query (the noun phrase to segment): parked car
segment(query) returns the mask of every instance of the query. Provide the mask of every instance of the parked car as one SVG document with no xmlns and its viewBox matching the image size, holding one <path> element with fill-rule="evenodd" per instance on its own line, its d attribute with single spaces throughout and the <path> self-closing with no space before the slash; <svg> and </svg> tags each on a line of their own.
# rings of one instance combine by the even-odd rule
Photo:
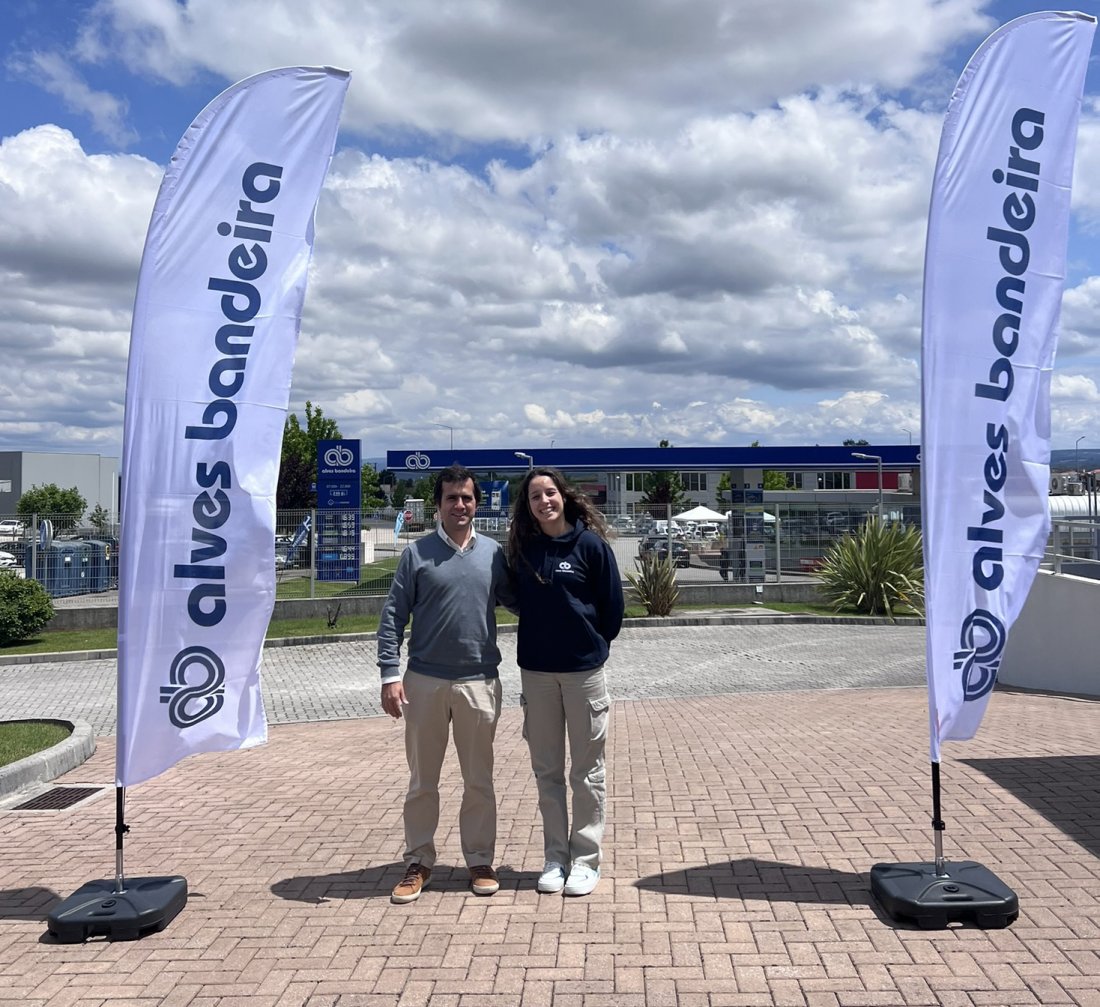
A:
<svg viewBox="0 0 1100 1007">
<path fill-rule="evenodd" d="M 657 558 L 663 560 L 669 556 L 669 544 L 668 539 L 667 535 L 651 535 L 643 538 L 639 545 L 639 556 L 655 554 Z M 690 563 L 690 551 L 686 544 L 678 540 L 674 539 L 672 543 L 672 554 L 673 564 L 678 567 L 688 567 Z"/>
<path fill-rule="evenodd" d="M 15 557 L 12 553 L 5 551 L 0 551 L 0 569 L 7 568 L 13 568 L 17 566 L 17 562 Z"/>
<path fill-rule="evenodd" d="M 0 540 L 6 540 L 10 541 L 20 539 L 26 534 L 26 526 L 22 520 L 14 518 L 7 518 L 5 519 L 0 519 Z"/>
<path fill-rule="evenodd" d="M 611 520 L 610 527 L 621 534 L 634 534 L 636 529 L 634 519 L 628 515 L 618 515 Z"/>
<path fill-rule="evenodd" d="M 674 567 L 687 568 L 690 564 L 690 549 L 682 542 L 675 539 L 672 543 L 672 559 Z M 668 543 L 666 538 L 656 550 L 658 559 L 663 560 L 667 559 L 669 554 L 668 547 Z"/>
<path fill-rule="evenodd" d="M 296 548 L 293 544 L 293 536 L 285 535 L 275 535 L 275 564 L 277 569 L 292 568 L 302 566 L 307 554 L 307 543 L 303 543 Z"/>
</svg>

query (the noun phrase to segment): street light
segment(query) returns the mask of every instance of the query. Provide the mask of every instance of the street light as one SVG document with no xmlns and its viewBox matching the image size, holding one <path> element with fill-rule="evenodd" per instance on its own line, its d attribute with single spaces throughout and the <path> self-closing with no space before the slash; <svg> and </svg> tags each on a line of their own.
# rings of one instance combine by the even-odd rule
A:
<svg viewBox="0 0 1100 1007">
<path fill-rule="evenodd" d="M 853 452 L 852 457 L 863 460 L 874 460 L 877 464 L 878 498 L 878 520 L 881 528 L 884 519 L 883 506 L 883 489 L 882 460 L 881 456 L 857 452 Z"/>
<path fill-rule="evenodd" d="M 908 435 L 908 442 L 911 447 L 912 444 L 912 435 L 911 431 L 906 428 L 899 428 Z"/>
<path fill-rule="evenodd" d="M 529 469 L 533 469 L 533 457 L 529 454 L 519 451 L 515 451 L 514 455 L 518 458 L 525 460 Z"/>
<path fill-rule="evenodd" d="M 454 428 L 450 425 L 433 421 L 432 425 L 435 425 L 449 430 L 450 434 L 450 448 L 453 453 L 453 438 Z"/>
<path fill-rule="evenodd" d="M 1075 444 L 1075 476 L 1080 480 L 1080 469 L 1078 459 L 1078 446 L 1081 440 L 1085 439 L 1085 434 L 1076 439 Z"/>
</svg>

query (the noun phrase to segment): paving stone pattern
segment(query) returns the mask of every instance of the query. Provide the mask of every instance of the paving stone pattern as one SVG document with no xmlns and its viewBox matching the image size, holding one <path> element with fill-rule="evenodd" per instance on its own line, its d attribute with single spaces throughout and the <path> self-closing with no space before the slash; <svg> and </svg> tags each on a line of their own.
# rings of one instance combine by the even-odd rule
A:
<svg viewBox="0 0 1100 1007">
<path fill-rule="evenodd" d="M 373 676 L 354 694 L 339 667 L 362 666 L 365 646 L 346 645 L 269 656 L 270 706 L 288 720 L 307 710 L 328 718 L 342 703 L 359 718 L 275 725 L 268 745 L 247 751 L 193 757 L 129 793 L 128 874 L 182 873 L 191 885 L 189 905 L 167 930 L 134 943 L 58 945 L 43 938 L 45 913 L 58 895 L 113 872 L 113 792 L 64 813 L 0 813 L 0 1004 L 243 1007 L 487 1007 L 763 1007 L 1100 1005 L 1100 702 L 996 691 L 978 739 L 947 745 L 944 766 L 947 855 L 984 862 L 1019 892 L 1023 913 L 1011 929 L 983 931 L 969 926 L 929 932 L 896 925 L 871 904 L 866 873 L 874 862 L 924 860 L 931 854 L 925 692 L 912 684 L 921 666 L 922 631 L 887 627 L 796 627 L 630 631 L 616 648 L 605 875 L 595 894 L 579 900 L 535 893 L 542 837 L 518 708 L 503 713 L 496 746 L 501 892 L 489 899 L 469 893 L 456 833 L 461 782 L 452 752 L 443 771 L 439 867 L 418 903 L 392 907 L 387 897 L 400 872 L 401 804 L 407 779 L 400 728 L 381 717 L 362 717 L 378 691 Z M 95 756 L 60 783 L 111 783 L 114 741 L 104 736 Z M 296 678 L 323 700 L 280 706 L 279 692 Z M 100 669 L 79 688 L 51 680 L 74 697 L 99 690 Z"/>
<path fill-rule="evenodd" d="M 686 626 L 663 628 L 625 629 L 614 645 L 607 673 L 612 694 L 618 700 L 812 688 L 845 688 L 867 686 L 912 686 L 924 683 L 924 629 L 919 626 L 853 626 L 743 623 L 732 626 Z M 269 724 L 381 716 L 375 641 L 363 639 L 352 642 L 266 649 L 262 677 Z M 99 735 L 115 733 L 116 661 L 110 660 L 0 666 L 0 717 L 74 716 L 89 722 Z M 504 659 L 501 670 L 505 705 L 518 706 L 520 689 L 514 632 L 501 632 L 499 640 Z"/>
</svg>

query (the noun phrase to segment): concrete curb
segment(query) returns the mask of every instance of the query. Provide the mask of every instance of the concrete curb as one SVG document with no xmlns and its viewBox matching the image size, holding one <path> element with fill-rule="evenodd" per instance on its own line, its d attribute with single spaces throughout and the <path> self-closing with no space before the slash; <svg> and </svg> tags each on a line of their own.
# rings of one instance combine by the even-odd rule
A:
<svg viewBox="0 0 1100 1007">
<path fill-rule="evenodd" d="M 65 725 L 72 729 L 71 735 L 57 745 L 0 768 L 0 796 L 9 795 L 33 785 L 51 781 L 85 762 L 95 751 L 96 745 L 94 733 L 90 725 L 83 721 L 73 721 L 49 718 L 21 718 Z"/>
<path fill-rule="evenodd" d="M 117 649 L 37 653 L 33 654 L 0 656 L 0 666 L 51 663 L 62 661 L 81 661 L 105 659 L 111 659 L 117 657 Z"/>
<path fill-rule="evenodd" d="M 901 617 L 894 619 L 872 616 L 823 616 L 772 611 L 765 608 L 759 611 L 743 609 L 721 612 L 661 617 L 638 617 L 625 620 L 622 628 L 730 625 L 740 623 L 763 625 L 780 623 L 846 625 L 924 625 L 925 619 L 916 617 Z M 60 652 L 0 656 L 0 667 L 14 665 L 113 659 L 117 657 L 117 650 L 105 650 Z M 264 648 L 319 645 L 377 639 L 377 632 L 326 634 L 265 640 Z M 498 626 L 498 634 L 506 635 L 517 632 L 518 625 L 513 623 Z"/>
</svg>

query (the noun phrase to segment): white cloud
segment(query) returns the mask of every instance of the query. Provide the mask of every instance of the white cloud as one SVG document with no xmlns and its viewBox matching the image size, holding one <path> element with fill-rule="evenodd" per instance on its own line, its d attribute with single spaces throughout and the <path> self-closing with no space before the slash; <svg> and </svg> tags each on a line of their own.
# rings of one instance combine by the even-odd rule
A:
<svg viewBox="0 0 1100 1007">
<path fill-rule="evenodd" d="M 271 66 L 301 64 L 305 52 L 311 60 L 351 69 L 356 75 L 345 113 L 346 125 L 359 131 L 528 142 L 580 132 L 668 132 L 687 119 L 717 111 L 764 108 L 776 97 L 812 88 L 874 79 L 889 87 L 903 87 L 934 65 L 944 48 L 992 28 L 978 0 L 911 0 L 901 18 L 894 0 L 851 0 L 834 3 L 782 0 L 763 6 L 704 0 L 674 6 L 654 0 L 567 0 L 549 5 L 535 0 L 441 6 L 433 0 L 383 0 L 367 5 L 351 0 L 319 0 L 306 6 L 286 0 L 188 0 L 101 0 L 83 35 L 80 54 L 89 59 L 118 58 L 164 80 L 180 83 L 205 70 L 232 81 Z"/>
<path fill-rule="evenodd" d="M 130 67 L 143 86 L 232 81 L 269 66 L 315 62 L 353 69 L 341 140 L 318 208 L 316 245 L 291 394 L 297 412 L 309 398 L 364 444 L 364 454 L 454 440 L 455 446 L 731 443 L 835 443 L 849 436 L 890 443 L 918 430 L 921 271 L 930 178 L 943 112 L 957 69 L 945 63 L 991 27 L 979 0 L 913 0 L 902 15 L 890 0 L 786 1 L 750 7 L 721 0 L 475 4 L 263 0 L 100 0 L 65 56 L 42 56 L 50 89 L 124 144 L 126 90 L 102 85 L 117 67 Z M 0 350 L 0 443 L 119 443 L 130 308 L 144 234 L 162 168 L 139 156 L 89 154 L 69 131 L 45 124 L 0 142 Z M 1100 375 L 1100 280 L 1085 253 L 1066 296 L 1056 392 L 1056 420 L 1085 429 Z M 1092 105 L 1082 124 L 1076 202 L 1081 225 L 1100 227 L 1100 119 Z"/>
<path fill-rule="evenodd" d="M 125 148 L 139 137 L 126 123 L 128 104 L 125 100 L 106 92 L 93 89 L 82 76 L 72 62 L 60 53 L 36 51 L 9 61 L 9 68 L 18 75 L 31 79 L 46 90 L 60 97 L 69 110 L 87 115 L 96 130 L 109 141 Z"/>
<path fill-rule="evenodd" d="M 1053 375 L 1051 385 L 1051 399 L 1080 404 L 1094 404 L 1100 401 L 1100 393 L 1096 382 L 1093 378 L 1078 374 L 1068 374 L 1063 373 Z"/>
<path fill-rule="evenodd" d="M 524 405 L 523 409 L 524 415 L 528 422 L 538 427 L 548 427 L 550 424 L 549 416 L 545 408 L 537 404 L 528 403 Z"/>
</svg>

